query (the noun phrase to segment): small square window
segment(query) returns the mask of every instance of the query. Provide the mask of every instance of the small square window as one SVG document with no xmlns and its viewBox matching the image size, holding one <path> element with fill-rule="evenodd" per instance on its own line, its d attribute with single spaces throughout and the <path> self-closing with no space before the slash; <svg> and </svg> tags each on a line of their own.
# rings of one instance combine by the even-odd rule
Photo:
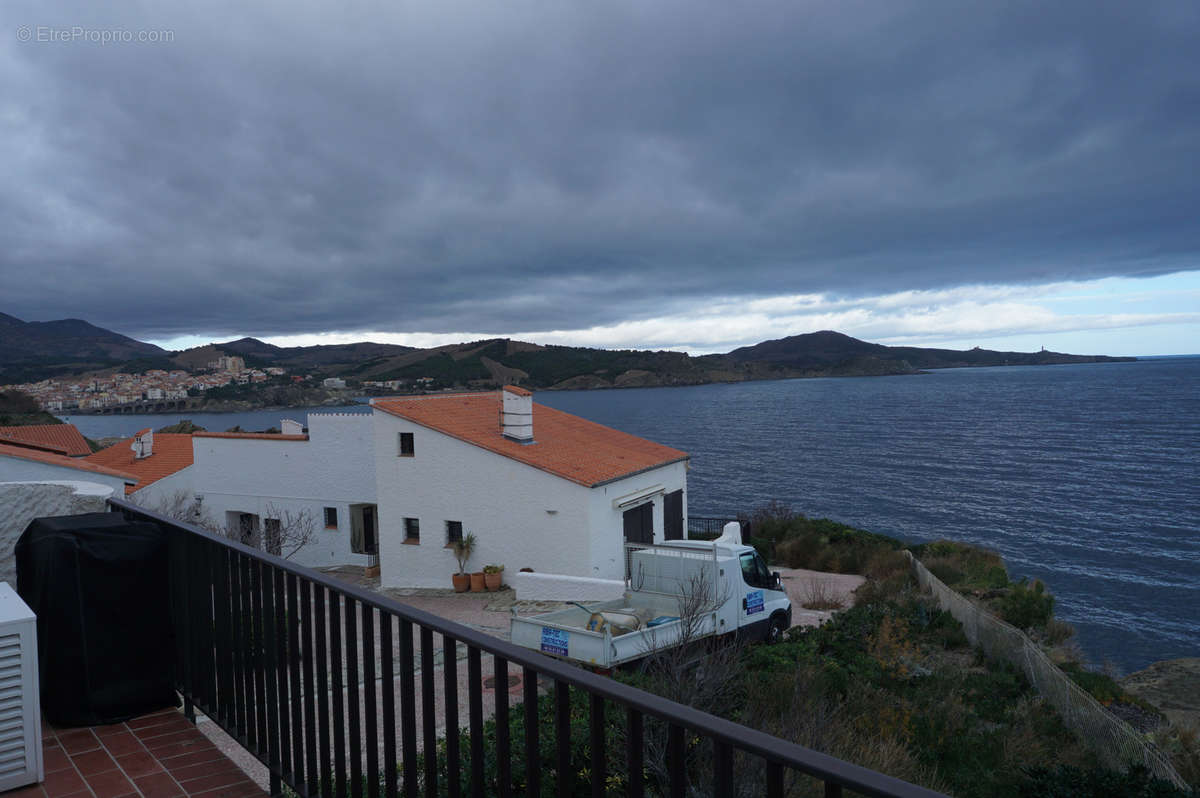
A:
<svg viewBox="0 0 1200 798">
<path fill-rule="evenodd" d="M 338 528 L 338 520 L 337 509 L 334 507 L 325 507 L 324 510 L 325 528 L 330 529 L 334 529 Z"/>
<path fill-rule="evenodd" d="M 405 456 L 409 457 L 414 456 L 415 451 L 414 440 L 414 434 L 410 432 L 402 432 L 398 434 L 399 456 Z"/>
<path fill-rule="evenodd" d="M 405 540 L 410 541 L 417 542 L 420 538 L 419 520 L 415 518 L 404 518 Z"/>
<path fill-rule="evenodd" d="M 454 521 L 446 520 L 446 527 L 447 544 L 452 544 L 462 540 L 462 522 L 458 521 Z"/>
</svg>

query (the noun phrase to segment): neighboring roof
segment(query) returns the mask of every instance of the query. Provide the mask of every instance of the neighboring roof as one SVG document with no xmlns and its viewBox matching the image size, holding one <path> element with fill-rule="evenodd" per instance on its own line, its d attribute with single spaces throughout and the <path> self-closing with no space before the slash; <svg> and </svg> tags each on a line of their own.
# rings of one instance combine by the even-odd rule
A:
<svg viewBox="0 0 1200 798">
<path fill-rule="evenodd" d="M 505 385 L 503 390 L 519 396 L 532 396 L 532 392 L 519 386 L 513 385 Z"/>
<path fill-rule="evenodd" d="M 155 433 L 153 437 L 152 454 L 148 457 L 137 460 L 131 448 L 134 438 L 127 438 L 88 457 L 86 461 L 131 473 L 137 477 L 139 483 L 134 487 L 126 487 L 126 494 L 132 493 L 193 464 L 192 435 L 180 433 Z"/>
<path fill-rule="evenodd" d="M 502 437 L 500 426 L 501 392 L 375 399 L 372 407 L 588 487 L 593 487 L 652 468 L 688 459 L 685 452 L 607 427 L 533 402 L 533 443 L 524 444 Z"/>
<path fill-rule="evenodd" d="M 309 436 L 305 434 L 285 434 L 263 433 L 245 432 L 241 433 L 219 432 L 195 432 L 193 437 L 240 439 L 252 439 L 282 441 L 305 441 L 309 440 Z"/>
<path fill-rule="evenodd" d="M 13 426 L 0 426 L 0 443 L 23 443 L 72 456 L 85 456 L 91 454 L 91 449 L 84 437 L 73 424 L 45 424 L 41 425 Z"/>
<path fill-rule="evenodd" d="M 0 442 L 0 456 L 8 456 L 40 463 L 121 478 L 128 482 L 135 482 L 139 479 L 135 474 L 125 471 L 119 470 L 97 463 L 89 462 L 89 458 L 74 458 L 63 455 Z M 126 486 L 126 493 L 131 492 L 130 486 Z"/>
</svg>

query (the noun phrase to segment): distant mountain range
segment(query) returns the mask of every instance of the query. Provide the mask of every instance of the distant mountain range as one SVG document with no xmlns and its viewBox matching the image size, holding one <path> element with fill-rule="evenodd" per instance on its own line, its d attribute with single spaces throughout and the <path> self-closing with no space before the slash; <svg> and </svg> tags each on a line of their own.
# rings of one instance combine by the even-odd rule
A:
<svg viewBox="0 0 1200 798">
<path fill-rule="evenodd" d="M 277 366 L 318 377 L 336 376 L 354 380 L 434 378 L 437 384 L 479 388 L 514 382 L 538 389 L 637 387 L 799 377 L 899 375 L 940 368 L 1128 361 L 1135 358 L 1072 355 L 1045 351 L 1029 353 L 885 346 L 862 341 L 837 332 L 824 331 L 771 340 L 723 354 L 698 356 L 666 351 L 614 350 L 542 345 L 506 339 L 491 339 L 423 349 L 371 342 L 307 347 L 279 347 L 249 337 L 173 353 L 76 319 L 47 322 L 26 322 L 0 313 L 0 384 L 35 381 L 49 377 L 103 371 L 143 371 L 153 368 L 196 370 L 223 354 L 243 356 L 249 366 Z"/>
</svg>

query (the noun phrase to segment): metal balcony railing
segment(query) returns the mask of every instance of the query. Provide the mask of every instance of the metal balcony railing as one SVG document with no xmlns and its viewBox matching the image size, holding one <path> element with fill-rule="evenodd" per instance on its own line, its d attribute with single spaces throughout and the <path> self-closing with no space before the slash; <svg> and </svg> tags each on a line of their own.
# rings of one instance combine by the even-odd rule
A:
<svg viewBox="0 0 1200 798">
<path fill-rule="evenodd" d="M 662 698 L 370 592 L 120 500 L 110 500 L 111 506 L 129 517 L 158 524 L 169 540 L 171 604 L 177 639 L 177 685 L 190 718 L 199 709 L 269 768 L 272 794 L 282 794 L 284 784 L 301 796 L 584 795 L 786 795 L 802 773 L 824 782 L 825 796 L 840 796 L 844 787 L 863 795 L 930 798 L 938 794 Z M 586 713 L 586 730 L 572 731 L 572 711 Z M 521 739 L 512 739 L 509 720 L 525 720 Z M 520 678 L 520 692 L 510 700 L 510 678 Z M 539 693 L 552 711 L 539 713 Z M 648 754 L 662 753 L 663 761 L 648 762 Z M 465 727 L 460 711 L 465 692 Z M 614 739 L 610 725 L 622 728 Z"/>
</svg>

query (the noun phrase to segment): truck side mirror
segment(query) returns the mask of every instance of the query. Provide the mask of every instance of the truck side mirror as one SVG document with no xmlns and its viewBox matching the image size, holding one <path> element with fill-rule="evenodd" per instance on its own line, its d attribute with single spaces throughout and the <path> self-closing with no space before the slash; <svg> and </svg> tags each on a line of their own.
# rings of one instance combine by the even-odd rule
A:
<svg viewBox="0 0 1200 798">
<path fill-rule="evenodd" d="M 781 576 L 780 572 L 777 571 L 772 573 L 772 575 L 774 582 L 774 589 L 779 590 L 783 590 Z"/>
</svg>

